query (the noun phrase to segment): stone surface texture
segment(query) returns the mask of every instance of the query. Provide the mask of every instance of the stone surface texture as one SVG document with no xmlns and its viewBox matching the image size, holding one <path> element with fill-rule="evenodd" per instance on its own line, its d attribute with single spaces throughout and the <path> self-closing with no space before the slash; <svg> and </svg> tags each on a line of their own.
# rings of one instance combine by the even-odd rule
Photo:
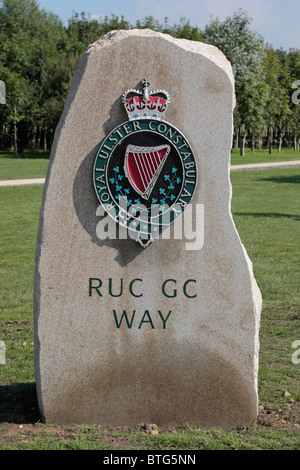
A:
<svg viewBox="0 0 300 470">
<path fill-rule="evenodd" d="M 176 39 L 150 30 L 113 31 L 89 46 L 78 63 L 60 122 L 56 130 L 42 202 L 38 232 L 34 289 L 35 351 L 35 371 L 40 411 L 48 423 L 93 423 L 103 425 L 132 425 L 142 423 L 155 423 L 160 426 L 177 425 L 187 422 L 203 427 L 219 427 L 226 429 L 252 425 L 256 419 L 258 402 L 257 385 L 261 295 L 253 275 L 252 265 L 235 227 L 231 213 L 230 156 L 235 98 L 231 65 L 217 48 L 202 43 Z M 204 244 L 200 251 L 185 250 L 185 240 L 157 240 L 145 249 L 133 240 L 99 240 L 96 234 L 98 202 L 92 182 L 93 163 L 101 141 L 113 128 L 128 119 L 120 99 L 124 91 L 139 86 L 144 77 L 150 78 L 151 90 L 161 88 L 168 90 L 172 99 L 165 118 L 183 133 L 192 145 L 198 168 L 198 184 L 192 203 L 204 204 L 205 217 Z M 137 311 L 131 329 L 124 324 L 117 329 L 112 309 L 119 313 Z M 101 297 L 95 292 L 89 297 L 89 277 L 102 279 Z M 107 291 L 110 277 L 116 292 L 124 279 L 124 294 L 119 297 L 111 297 Z M 168 298 L 162 294 L 161 285 L 167 279 L 177 280 L 167 285 L 169 294 L 177 287 L 177 297 Z M 189 278 L 197 282 L 188 286 L 198 297 L 188 299 L 181 288 Z M 129 282 L 137 277 L 143 280 L 134 287 L 142 296 L 135 299 L 129 292 Z M 154 324 L 140 323 L 146 309 Z M 158 310 L 165 316 L 171 311 L 164 330 Z"/>
</svg>

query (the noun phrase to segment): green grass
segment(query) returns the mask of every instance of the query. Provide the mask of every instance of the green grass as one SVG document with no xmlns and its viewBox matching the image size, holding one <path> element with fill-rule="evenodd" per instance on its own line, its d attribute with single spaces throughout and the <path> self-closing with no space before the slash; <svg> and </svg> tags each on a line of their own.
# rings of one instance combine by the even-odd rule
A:
<svg viewBox="0 0 300 470">
<path fill-rule="evenodd" d="M 33 155 L 28 152 L 21 154 L 19 159 L 16 159 L 12 151 L 0 151 L 0 180 L 24 179 L 31 178 L 43 178 L 46 176 L 49 160 L 49 152 L 40 151 Z M 268 150 L 264 149 L 253 154 L 250 149 L 246 149 L 246 153 L 244 157 L 240 157 L 238 149 L 233 149 L 231 156 L 231 164 L 235 165 L 251 163 L 262 163 L 276 161 L 300 160 L 300 150 L 294 151 L 293 149 L 283 148 L 279 154 L 275 148 L 271 156 L 269 155 Z"/>
<path fill-rule="evenodd" d="M 170 430 L 160 428 L 158 436 L 145 433 L 140 425 L 134 428 L 107 429 L 96 426 L 51 427 L 39 422 L 34 382 L 32 297 L 36 234 L 43 186 L 0 188 L 1 210 L 0 224 L 1 234 L 0 242 L 1 256 L 0 280 L 1 284 L 0 311 L 0 339 L 6 343 L 6 364 L 0 366 L 0 449 L 114 449 L 117 442 L 120 449 L 194 450 L 199 449 L 300 449 L 299 428 L 300 395 L 299 364 L 292 364 L 292 343 L 300 338 L 299 242 L 300 234 L 299 193 L 300 169 L 287 168 L 245 172 L 232 172 L 231 177 L 233 188 L 232 213 L 241 238 L 253 263 L 255 275 L 263 296 L 263 306 L 260 335 L 259 400 L 273 417 L 272 422 L 265 421 L 250 429 L 227 432 L 215 429 L 200 430 L 188 425 Z M 283 396 L 283 391 L 288 391 L 291 396 Z M 284 416 L 284 424 L 279 423 Z"/>
<path fill-rule="evenodd" d="M 54 426 L 50 429 L 46 426 L 40 424 L 32 428 L 26 428 L 9 436 L 4 445 L 0 445 L 0 450 L 113 450 L 117 448 L 112 444 L 118 442 L 122 450 L 154 450 L 159 451 L 166 450 L 171 452 L 175 450 L 188 450 L 192 451 L 205 450 L 296 450 L 300 450 L 299 432 L 287 429 L 283 432 L 279 429 L 264 428 L 226 432 L 218 429 L 200 430 L 192 426 L 188 426 L 167 432 L 163 429 L 159 429 L 159 434 L 155 436 L 146 434 L 140 425 L 133 429 L 127 428 L 117 432 L 97 426 L 81 426 L 65 427 L 64 436 L 61 435 L 61 430 Z"/>
<path fill-rule="evenodd" d="M 245 156 L 240 156 L 240 149 L 233 149 L 231 156 L 231 164 L 234 165 L 246 164 L 257 163 L 268 163 L 278 161 L 285 161 L 300 160 L 300 149 L 296 151 L 292 149 L 287 148 L 283 148 L 279 154 L 277 149 L 273 148 L 272 154 L 270 156 L 268 149 L 259 150 L 261 151 L 256 150 L 255 153 L 252 153 L 251 148 L 246 148 L 245 152 Z"/>
<path fill-rule="evenodd" d="M 0 188 L 1 211 L 0 230 L 1 235 L 0 240 L 1 261 L 0 270 L 1 285 L 0 300 L 0 333 L 6 342 L 6 352 L 8 359 L 8 364 L 4 367 L 0 366 L 0 383 L 27 382 L 33 380 L 32 361 L 32 350 L 33 346 L 32 331 L 32 312 L 33 278 L 36 237 L 40 205 L 42 196 L 43 186 L 18 187 Z"/>
<path fill-rule="evenodd" d="M 12 151 L 0 151 L 0 180 L 24 179 L 31 178 L 43 178 L 46 176 L 49 160 L 49 152 L 45 152 L 41 151 L 33 155 L 27 152 L 20 154 L 20 158 L 16 159 Z"/>
<path fill-rule="evenodd" d="M 300 401 L 299 372 L 299 366 L 292 364 L 291 357 L 293 350 L 291 346 L 294 341 L 300 339 L 300 301 L 299 278 L 300 254 L 299 246 L 300 232 L 299 194 L 300 174 L 300 169 L 274 169 L 268 170 L 245 172 L 235 172 L 231 174 L 233 189 L 232 211 L 236 225 L 254 266 L 254 272 L 263 296 L 263 308 L 260 335 L 261 348 L 260 359 L 260 400 L 268 403 L 269 408 L 274 408 L 287 405 L 287 398 L 282 396 L 283 390 L 288 390 L 296 401 Z"/>
</svg>

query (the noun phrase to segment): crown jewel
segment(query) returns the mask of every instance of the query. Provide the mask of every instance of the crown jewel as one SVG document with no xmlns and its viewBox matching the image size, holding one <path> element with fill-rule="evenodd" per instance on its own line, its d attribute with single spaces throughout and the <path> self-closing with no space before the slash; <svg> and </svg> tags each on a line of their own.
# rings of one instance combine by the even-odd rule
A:
<svg viewBox="0 0 300 470">
<path fill-rule="evenodd" d="M 150 92 L 148 86 L 149 88 L 150 82 L 146 79 L 142 79 L 143 91 L 132 89 L 125 91 L 122 97 L 122 101 L 128 114 L 129 119 L 138 119 L 149 118 L 159 120 L 164 119 L 165 112 L 170 101 L 170 97 L 169 93 L 162 89 L 158 89 Z"/>
</svg>

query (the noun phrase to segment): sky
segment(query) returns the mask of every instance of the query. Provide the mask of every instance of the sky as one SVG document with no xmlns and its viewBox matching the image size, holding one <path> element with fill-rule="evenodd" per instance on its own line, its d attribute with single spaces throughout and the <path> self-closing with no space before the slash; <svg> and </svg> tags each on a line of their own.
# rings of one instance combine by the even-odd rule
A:
<svg viewBox="0 0 300 470">
<path fill-rule="evenodd" d="M 300 48 L 300 0 L 294 0 L 166 0 L 36 0 L 40 7 L 57 14 L 65 24 L 74 12 L 80 13 L 84 11 L 93 18 L 115 15 L 119 16 L 123 15 L 127 21 L 134 25 L 136 20 L 151 16 L 163 23 L 166 16 L 171 26 L 179 22 L 181 18 L 186 18 L 192 26 L 197 26 L 202 30 L 210 21 L 211 17 L 223 20 L 241 8 L 247 11 L 252 18 L 251 28 L 263 37 L 265 42 L 271 45 L 276 49 Z"/>
</svg>

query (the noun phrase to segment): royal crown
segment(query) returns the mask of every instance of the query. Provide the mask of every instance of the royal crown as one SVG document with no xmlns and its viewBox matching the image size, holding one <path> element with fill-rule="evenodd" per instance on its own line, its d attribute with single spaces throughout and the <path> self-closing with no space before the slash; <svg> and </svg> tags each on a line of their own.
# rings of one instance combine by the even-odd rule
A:
<svg viewBox="0 0 300 470">
<path fill-rule="evenodd" d="M 159 120 L 164 119 L 165 112 L 170 101 L 170 96 L 168 92 L 160 89 L 149 92 L 149 88 L 150 82 L 146 79 L 142 79 L 143 91 L 132 89 L 125 91 L 122 97 L 122 101 L 124 105 L 130 120 L 135 119 L 142 119 L 149 118 Z"/>
</svg>

